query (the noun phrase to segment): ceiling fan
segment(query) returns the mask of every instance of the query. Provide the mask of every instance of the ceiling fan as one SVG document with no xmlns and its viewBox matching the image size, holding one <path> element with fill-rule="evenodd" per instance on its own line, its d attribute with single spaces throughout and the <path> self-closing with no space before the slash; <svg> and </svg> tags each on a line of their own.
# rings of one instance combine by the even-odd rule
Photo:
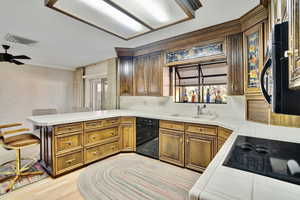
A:
<svg viewBox="0 0 300 200">
<path fill-rule="evenodd" d="M 11 46 L 6 45 L 2 45 L 2 46 L 5 51 L 5 53 L 0 53 L 0 62 L 8 62 L 13 63 L 17 65 L 21 65 L 25 64 L 21 62 L 14 59 L 31 59 L 31 58 L 25 55 L 23 55 L 13 56 L 12 54 L 8 54 L 7 51 L 10 47 Z"/>
</svg>

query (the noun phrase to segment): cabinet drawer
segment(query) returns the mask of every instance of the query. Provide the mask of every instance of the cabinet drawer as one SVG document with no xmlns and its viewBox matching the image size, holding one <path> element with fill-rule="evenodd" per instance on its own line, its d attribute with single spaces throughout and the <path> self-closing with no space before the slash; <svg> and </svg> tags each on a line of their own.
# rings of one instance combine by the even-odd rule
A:
<svg viewBox="0 0 300 200">
<path fill-rule="evenodd" d="M 68 124 L 55 126 L 55 135 L 57 135 L 67 133 L 78 132 L 83 130 L 83 123 L 71 123 L 73 124 Z"/>
<path fill-rule="evenodd" d="M 85 132 L 85 145 L 91 145 L 95 144 L 104 143 L 112 140 L 117 139 L 119 138 L 118 129 L 118 127 L 114 127 L 116 128 L 111 128 L 99 130 L 89 131 L 90 132 Z"/>
<path fill-rule="evenodd" d="M 227 129 L 223 128 L 219 128 L 218 131 L 218 137 L 223 139 L 226 140 L 227 140 L 232 133 L 234 131 Z"/>
<path fill-rule="evenodd" d="M 108 118 L 110 119 L 105 119 L 104 122 L 104 126 L 107 127 L 118 126 L 120 121 L 120 119 L 118 118 Z"/>
<path fill-rule="evenodd" d="M 84 129 L 87 130 L 96 129 L 104 127 L 104 120 L 93 120 L 95 121 L 90 121 L 84 122 Z"/>
<path fill-rule="evenodd" d="M 56 136 L 55 139 L 55 147 L 56 155 L 70 151 L 75 150 L 77 150 L 83 147 L 83 136 L 82 132 L 74 132 L 76 133 L 72 133 Z"/>
<path fill-rule="evenodd" d="M 89 163 L 100 159 L 105 157 L 116 153 L 120 151 L 120 149 L 119 142 L 117 141 L 115 142 L 103 145 L 95 146 L 96 147 L 87 148 L 85 151 L 85 163 Z"/>
<path fill-rule="evenodd" d="M 81 166 L 83 165 L 83 151 L 81 150 L 79 151 L 70 153 L 66 155 L 60 156 L 56 158 L 56 175 L 66 172 Z"/>
<path fill-rule="evenodd" d="M 216 127 L 212 126 L 199 125 L 193 124 L 186 124 L 185 127 L 185 131 L 187 132 L 203 134 L 210 135 L 217 135 L 217 131 Z"/>
<path fill-rule="evenodd" d="M 120 119 L 122 124 L 135 124 L 136 122 L 136 118 L 134 117 L 121 117 L 121 119 Z"/>
<path fill-rule="evenodd" d="M 184 123 L 179 122 L 167 121 L 161 120 L 160 123 L 160 128 L 169 129 L 179 131 L 184 131 Z"/>
</svg>

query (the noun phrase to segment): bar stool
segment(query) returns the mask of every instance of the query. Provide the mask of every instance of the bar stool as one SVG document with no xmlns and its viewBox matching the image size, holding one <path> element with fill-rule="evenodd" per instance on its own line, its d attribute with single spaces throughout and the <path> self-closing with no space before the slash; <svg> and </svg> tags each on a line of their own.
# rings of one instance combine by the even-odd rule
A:
<svg viewBox="0 0 300 200">
<path fill-rule="evenodd" d="M 5 149 L 10 150 L 15 150 L 16 152 L 16 158 L 15 163 L 16 163 L 15 167 L 15 171 L 5 172 L 0 172 L 0 174 L 5 175 L 10 175 L 9 179 L 13 179 L 6 189 L 6 191 L 10 191 L 16 183 L 18 179 L 19 179 L 23 176 L 36 175 L 41 175 L 45 172 L 42 171 L 28 172 L 25 172 L 30 169 L 32 164 L 32 162 L 28 163 L 24 166 L 22 168 L 21 163 L 21 149 L 23 149 L 31 146 L 40 144 L 40 139 L 36 136 L 30 133 L 15 134 L 28 131 L 30 130 L 26 128 L 24 128 L 14 130 L 2 131 L 2 129 L 10 128 L 13 127 L 20 126 L 23 124 L 17 123 L 14 124 L 12 124 L 0 125 L 0 146 L 3 146 Z M 9 163 L 9 162 L 5 163 L 0 166 L 3 166 Z M 6 136 L 13 134 L 14 134 L 13 136 Z"/>
</svg>

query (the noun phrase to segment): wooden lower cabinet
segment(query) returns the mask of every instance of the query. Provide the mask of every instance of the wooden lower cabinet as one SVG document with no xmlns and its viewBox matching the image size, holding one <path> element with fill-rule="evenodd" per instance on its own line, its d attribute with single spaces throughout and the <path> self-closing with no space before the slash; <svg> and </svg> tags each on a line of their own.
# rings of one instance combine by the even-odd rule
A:
<svg viewBox="0 0 300 200">
<path fill-rule="evenodd" d="M 103 158 L 114 154 L 119 152 L 120 150 L 120 143 L 117 139 L 117 141 L 110 143 L 102 145 L 91 147 L 85 149 L 85 164 L 87 164 L 98 160 Z"/>
<path fill-rule="evenodd" d="M 232 133 L 234 131 L 225 128 L 219 127 L 218 130 L 218 143 L 217 148 L 218 148 L 217 150 L 219 151 L 223 145 Z"/>
<path fill-rule="evenodd" d="M 70 171 L 79 167 L 83 166 L 84 162 L 83 150 L 79 150 L 78 151 L 72 152 L 56 157 L 55 162 L 55 175 L 59 175 L 66 172 Z"/>
<path fill-rule="evenodd" d="M 136 149 L 136 126 L 131 124 L 121 124 L 120 127 L 120 133 L 122 137 L 122 151 L 135 151 Z"/>
<path fill-rule="evenodd" d="M 198 171 L 204 171 L 214 157 L 216 150 L 216 140 L 217 140 L 215 136 L 206 135 L 191 133 L 185 133 L 185 166 L 188 168 Z"/>
<path fill-rule="evenodd" d="M 184 132 L 172 130 L 162 129 L 160 129 L 159 138 L 159 156 L 160 160 L 161 160 L 180 166 L 184 167 Z"/>
</svg>

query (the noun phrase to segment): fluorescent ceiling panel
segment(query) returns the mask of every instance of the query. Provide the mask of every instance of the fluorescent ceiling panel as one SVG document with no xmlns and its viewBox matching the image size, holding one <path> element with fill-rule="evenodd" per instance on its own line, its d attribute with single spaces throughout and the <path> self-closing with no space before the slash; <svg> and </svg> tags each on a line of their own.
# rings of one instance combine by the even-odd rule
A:
<svg viewBox="0 0 300 200">
<path fill-rule="evenodd" d="M 59 0 L 54 4 L 54 8 L 55 8 L 71 16 L 93 25 L 106 31 L 125 38 L 130 38 L 144 33 L 150 31 L 148 28 L 129 16 L 114 7 L 102 0 Z"/>
<path fill-rule="evenodd" d="M 188 17 L 180 6 L 176 2 L 175 0 L 110 0 L 114 3 L 142 21 L 148 25 L 155 29 L 175 23 L 184 20 L 188 18 Z"/>
</svg>

